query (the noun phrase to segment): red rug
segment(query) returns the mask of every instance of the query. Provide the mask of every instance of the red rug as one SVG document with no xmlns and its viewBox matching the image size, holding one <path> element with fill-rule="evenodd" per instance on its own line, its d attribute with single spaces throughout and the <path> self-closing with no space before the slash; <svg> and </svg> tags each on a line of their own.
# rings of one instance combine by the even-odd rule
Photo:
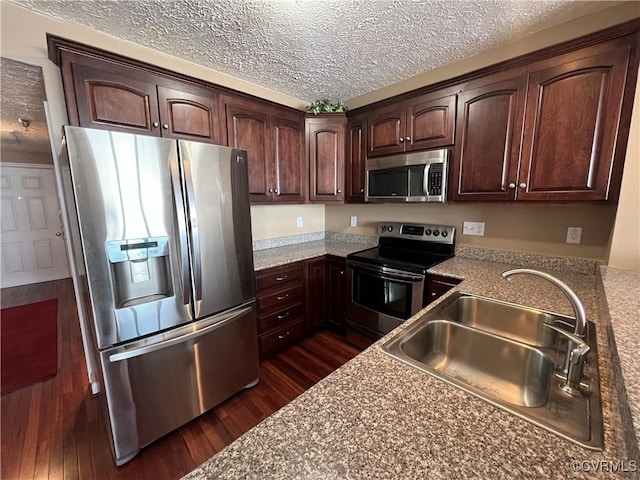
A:
<svg viewBox="0 0 640 480">
<path fill-rule="evenodd" d="M 41 302 L 1 309 L 0 314 L 0 365 L 1 375 L 0 379 L 1 393 L 4 394 L 19 388 L 55 375 L 57 371 L 57 298 Z"/>
</svg>

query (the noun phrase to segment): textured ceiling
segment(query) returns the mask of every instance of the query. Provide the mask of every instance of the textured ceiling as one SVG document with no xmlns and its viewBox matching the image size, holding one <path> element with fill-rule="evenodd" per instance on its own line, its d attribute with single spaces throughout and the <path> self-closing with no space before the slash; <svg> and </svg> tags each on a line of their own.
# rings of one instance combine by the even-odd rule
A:
<svg viewBox="0 0 640 480">
<path fill-rule="evenodd" d="M 16 4 L 117 37 L 254 83 L 305 101 L 327 98 L 333 101 L 349 99 L 441 66 L 524 37 L 533 33 L 621 2 L 550 0 L 176 0 L 11 0 Z"/>
<path fill-rule="evenodd" d="M 16 141 L 1 141 L 2 150 L 44 153 L 51 153 L 43 102 L 45 101 L 45 92 L 41 68 L 5 58 L 0 58 L 0 129 L 15 132 Z M 30 120 L 30 125 L 27 129 L 21 125 L 17 118 Z"/>
</svg>

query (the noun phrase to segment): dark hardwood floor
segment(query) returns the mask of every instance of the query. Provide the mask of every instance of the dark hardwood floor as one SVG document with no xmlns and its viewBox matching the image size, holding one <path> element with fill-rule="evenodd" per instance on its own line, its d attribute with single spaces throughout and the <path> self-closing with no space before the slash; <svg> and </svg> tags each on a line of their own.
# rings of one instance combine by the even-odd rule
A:
<svg viewBox="0 0 640 480">
<path fill-rule="evenodd" d="M 115 467 L 104 426 L 98 411 L 98 399 L 90 395 L 71 280 L 63 280 L 7 289 L 0 291 L 0 301 L 2 308 L 54 298 L 59 298 L 58 374 L 54 377 L 4 395 L 1 399 L 1 465 L 0 476 L 3 480 L 24 479 L 174 479 L 183 476 L 357 354 L 358 350 L 333 333 L 320 332 L 261 363 L 259 385 L 238 394 L 200 417 L 143 449 L 138 456 L 122 467 Z"/>
</svg>

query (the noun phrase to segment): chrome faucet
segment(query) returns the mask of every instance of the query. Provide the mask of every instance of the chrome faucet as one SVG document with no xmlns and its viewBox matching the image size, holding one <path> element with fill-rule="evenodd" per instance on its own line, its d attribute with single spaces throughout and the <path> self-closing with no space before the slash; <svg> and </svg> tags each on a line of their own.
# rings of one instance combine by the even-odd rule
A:
<svg viewBox="0 0 640 480">
<path fill-rule="evenodd" d="M 565 295 L 569 300 L 574 310 L 575 318 L 575 326 L 573 335 L 553 325 L 545 325 L 563 335 L 569 339 L 565 363 L 563 371 L 566 375 L 566 381 L 562 388 L 565 392 L 575 396 L 581 395 L 579 387 L 585 358 L 590 349 L 584 340 L 586 327 L 586 316 L 582 303 L 574 291 L 563 282 L 551 275 L 546 273 L 531 269 L 512 269 L 502 273 L 503 280 L 509 281 L 511 276 L 517 274 L 530 274 L 543 278 L 558 287 Z"/>
</svg>

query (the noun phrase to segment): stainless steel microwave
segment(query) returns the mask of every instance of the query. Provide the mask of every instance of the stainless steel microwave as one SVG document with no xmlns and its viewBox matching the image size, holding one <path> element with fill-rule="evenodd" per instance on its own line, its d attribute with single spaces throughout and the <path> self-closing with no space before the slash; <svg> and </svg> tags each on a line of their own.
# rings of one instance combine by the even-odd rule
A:
<svg viewBox="0 0 640 480">
<path fill-rule="evenodd" d="M 395 156 L 367 159 L 365 165 L 365 201 L 372 202 L 435 202 L 444 203 L 446 199 L 449 148 L 430 151 L 413 153 Z"/>
</svg>

